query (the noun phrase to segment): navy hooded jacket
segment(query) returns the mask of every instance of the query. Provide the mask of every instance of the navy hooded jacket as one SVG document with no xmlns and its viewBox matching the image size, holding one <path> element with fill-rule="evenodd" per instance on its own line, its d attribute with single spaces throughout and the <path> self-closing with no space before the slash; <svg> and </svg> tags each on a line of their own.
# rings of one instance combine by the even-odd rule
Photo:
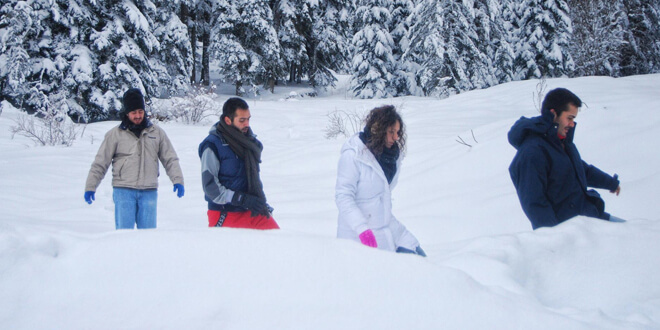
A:
<svg viewBox="0 0 660 330">
<path fill-rule="evenodd" d="M 509 143 L 518 150 L 509 168 L 510 175 L 517 192 L 522 207 L 534 228 L 554 226 L 570 218 L 580 215 L 608 220 L 610 216 L 604 210 L 604 202 L 596 191 L 587 189 L 587 187 L 601 188 L 613 191 L 620 185 L 618 180 L 582 160 L 573 141 L 575 127 L 570 130 L 562 143 L 557 134 L 557 125 L 553 123 L 552 113 L 542 116 L 530 118 L 521 117 L 512 127 L 508 134 Z"/>
</svg>

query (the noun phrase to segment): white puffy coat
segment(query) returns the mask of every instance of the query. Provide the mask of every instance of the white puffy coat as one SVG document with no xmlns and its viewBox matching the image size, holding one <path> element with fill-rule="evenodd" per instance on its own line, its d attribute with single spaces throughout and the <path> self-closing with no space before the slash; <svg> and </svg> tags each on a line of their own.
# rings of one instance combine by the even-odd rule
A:
<svg viewBox="0 0 660 330">
<path fill-rule="evenodd" d="M 372 230 L 376 238 L 379 249 L 394 251 L 400 246 L 414 251 L 419 244 L 418 240 L 392 215 L 391 191 L 397 183 L 402 157 L 397 162 L 397 171 L 390 185 L 381 167 L 374 156 L 356 134 L 343 145 L 339 162 L 335 198 L 339 212 L 337 237 L 350 239 L 360 242 L 359 234 L 368 229 Z"/>
</svg>

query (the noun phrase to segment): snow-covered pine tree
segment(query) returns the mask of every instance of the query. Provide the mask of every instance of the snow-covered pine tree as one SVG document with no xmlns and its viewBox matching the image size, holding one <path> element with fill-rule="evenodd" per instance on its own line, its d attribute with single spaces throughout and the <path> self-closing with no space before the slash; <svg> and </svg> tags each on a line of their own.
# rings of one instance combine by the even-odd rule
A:
<svg viewBox="0 0 660 330">
<path fill-rule="evenodd" d="M 129 88 L 134 86 L 143 88 L 147 96 L 160 96 L 158 73 L 156 69 L 161 64 L 153 56 L 161 51 L 161 44 L 154 34 L 155 23 L 153 19 L 156 11 L 154 4 L 150 1 L 121 0 L 110 8 L 115 21 L 122 24 L 120 31 L 124 38 L 119 43 L 119 48 L 115 53 L 115 64 L 119 72 L 126 74 L 119 74 L 117 78 L 124 83 L 126 87 L 119 89 Z M 128 65 L 130 69 L 123 67 Z"/>
<path fill-rule="evenodd" d="M 89 48 L 95 57 L 92 64 L 92 71 L 98 73 L 95 77 L 89 102 L 101 111 L 92 113 L 92 117 L 96 119 L 104 119 L 114 117 L 117 111 L 121 110 L 121 97 L 126 89 L 134 87 L 141 89 L 147 98 L 154 95 L 159 95 L 159 81 L 157 73 L 152 70 L 150 58 L 151 54 L 160 51 L 160 43 L 152 32 L 153 23 L 143 12 L 153 10 L 153 4 L 149 2 L 148 7 L 140 9 L 132 0 L 110 0 L 105 2 L 99 2 L 95 12 L 100 22 L 92 28 L 89 38 L 91 43 Z"/>
<path fill-rule="evenodd" d="M 392 84 L 392 74 L 395 68 L 393 53 L 394 42 L 389 31 L 391 15 L 389 11 L 391 0 L 359 0 L 356 12 L 356 24 L 360 28 L 353 38 L 354 54 L 352 62 L 352 76 L 350 89 L 354 95 L 360 98 L 383 98 L 390 97 L 396 94 L 396 89 Z"/>
<path fill-rule="evenodd" d="M 518 43 L 514 48 L 516 56 L 514 64 L 517 79 L 526 79 L 546 77 L 558 77 L 571 75 L 575 66 L 569 51 L 569 45 L 572 29 L 568 6 L 564 0 L 526 0 L 517 7 L 521 12 L 517 15 L 521 18 L 518 23 L 519 29 Z"/>
<path fill-rule="evenodd" d="M 64 9 L 59 2 L 41 0 L 32 1 L 11 1 L 4 4 L 0 8 L 0 100 L 5 99 L 25 111 L 36 114 L 37 118 L 25 115 L 19 118 L 11 129 L 12 133 L 28 136 L 43 145 L 70 145 L 76 137 L 75 129 L 68 116 L 72 114 L 80 118 L 83 112 L 73 99 L 70 92 L 62 86 L 65 72 L 70 69 L 77 70 L 78 63 L 67 58 L 70 52 L 72 39 L 76 36 L 77 31 L 71 28 Z"/>
<path fill-rule="evenodd" d="M 211 52 L 210 48 L 212 43 L 211 38 L 213 8 L 215 3 L 215 0 L 182 0 L 181 3 L 179 15 L 188 29 L 190 48 L 192 52 L 191 56 L 193 63 L 190 80 L 194 84 L 199 83 L 208 87 L 210 83 L 210 64 Z"/>
<path fill-rule="evenodd" d="M 152 2 L 121 0 L 90 1 L 80 0 L 31 0 L 7 2 L 2 7 L 2 29 L 5 30 L 1 55 L 13 60 L 7 62 L 10 70 L 1 70 L 9 79 L 3 79 L 10 88 L 2 88 L 2 95 L 15 100 L 18 106 L 35 111 L 39 108 L 49 107 L 63 111 L 76 119 L 96 121 L 111 118 L 121 109 L 121 96 L 128 87 L 139 87 L 149 96 L 160 95 L 161 87 L 171 92 L 185 88 L 184 80 L 188 73 L 186 59 L 185 34 L 170 10 L 160 8 Z M 164 53 L 159 38 L 163 38 L 168 47 Z M 22 81 L 18 90 L 14 88 L 17 81 Z"/>
<path fill-rule="evenodd" d="M 479 39 L 479 48 L 482 53 L 486 54 L 488 61 L 487 68 L 482 68 L 485 79 L 486 87 L 513 80 L 513 49 L 510 42 L 509 27 L 504 18 L 504 5 L 509 0 L 474 0 L 475 21 L 474 26 Z"/>
<path fill-rule="evenodd" d="M 442 9 L 431 1 L 423 1 L 416 7 L 412 16 L 417 18 L 416 23 L 412 24 L 409 30 L 409 35 L 410 45 L 408 50 L 404 55 L 404 60 L 415 63 L 418 70 L 416 74 L 416 85 L 421 88 L 423 95 L 441 94 L 445 92 L 445 82 L 450 79 L 448 70 L 445 64 L 445 39 L 442 33 Z"/>
<path fill-rule="evenodd" d="M 0 98 L 6 98 L 16 106 L 29 112 L 38 112 L 46 118 L 60 121 L 68 115 L 85 119 L 83 107 L 85 96 L 67 87 L 69 79 L 79 79 L 82 86 L 90 82 L 92 73 L 88 65 L 90 57 L 89 51 L 84 47 L 78 47 L 74 44 L 80 39 L 80 29 L 76 24 L 88 24 L 91 16 L 86 8 L 81 8 L 76 1 L 67 2 L 62 1 L 32 0 L 30 1 L 9 1 L 0 8 L 0 79 Z"/>
<path fill-rule="evenodd" d="M 414 10 L 414 2 L 411 0 L 393 0 L 390 10 L 391 14 L 390 33 L 394 42 L 393 53 L 395 67 L 393 72 L 392 85 L 395 91 L 395 95 L 409 95 L 417 92 L 417 86 L 415 77 L 416 65 L 402 55 L 408 50 L 410 44 L 409 35 L 409 30 L 411 22 L 411 15 Z"/>
<path fill-rule="evenodd" d="M 415 14 L 418 18 L 418 22 L 411 27 L 411 49 L 407 56 L 418 59 L 421 68 L 418 73 L 418 82 L 425 95 L 434 95 L 442 97 L 477 88 L 487 87 L 492 77 L 485 68 L 489 65 L 489 57 L 478 47 L 479 37 L 474 28 L 472 7 L 464 5 L 461 1 L 451 0 L 436 1 L 432 0 L 425 0 L 417 9 Z"/>
<path fill-rule="evenodd" d="M 283 76 L 283 69 L 284 65 L 280 57 L 280 47 L 276 32 L 273 26 L 272 12 L 267 1 L 261 0 L 242 0 L 236 1 L 218 0 L 214 7 L 212 30 L 212 57 L 218 61 L 219 69 L 225 80 L 235 85 L 237 95 L 243 95 L 246 91 L 244 87 L 249 86 L 254 89 L 258 84 L 264 84 L 271 89 L 275 80 Z"/>
<path fill-rule="evenodd" d="M 573 32 L 570 50 L 575 63 L 575 75 L 580 76 L 605 75 L 614 76 L 620 76 L 620 66 L 619 68 L 621 50 L 625 42 L 624 37 L 624 31 L 625 19 L 622 0 L 569 0 L 571 19 L 573 23 Z"/>
<path fill-rule="evenodd" d="M 623 75 L 645 74 L 650 73 L 660 72 L 660 29 L 660 1 L 656 0 L 623 0 L 624 8 L 627 18 L 627 27 L 624 35 L 626 41 L 622 50 L 622 60 L 620 65 Z"/>
<path fill-rule="evenodd" d="M 35 39 L 39 33 L 38 26 L 34 27 L 36 18 L 31 5 L 25 1 L 10 0 L 0 8 L 0 100 L 6 99 L 19 108 L 23 108 L 25 103 L 29 98 L 29 93 L 31 86 L 33 61 L 28 50 L 34 46 L 25 41 Z M 31 105 L 25 104 L 26 108 Z"/>
<path fill-rule="evenodd" d="M 306 2 L 301 0 L 271 0 L 274 20 L 274 27 L 277 32 L 278 37 L 281 48 L 281 57 L 285 64 L 287 69 L 289 82 L 300 82 L 304 73 L 304 66 L 309 60 L 305 43 L 305 37 L 301 35 L 301 31 L 305 31 L 304 27 L 310 26 L 311 22 L 310 12 Z"/>
<path fill-rule="evenodd" d="M 174 95 L 188 90 L 188 86 L 189 78 L 192 73 L 193 60 L 192 53 L 192 49 L 187 27 L 180 19 L 177 14 L 181 10 L 181 6 L 176 1 L 162 0 L 154 0 L 156 7 L 153 14 L 154 20 L 154 34 L 160 42 L 161 47 L 161 51 L 153 53 L 151 63 L 156 66 L 152 68 L 158 72 L 159 84 L 167 95 Z"/>
<path fill-rule="evenodd" d="M 117 112 L 121 110 L 121 97 L 126 89 L 134 87 L 139 88 L 144 92 L 146 98 L 166 96 L 187 90 L 187 77 L 190 73 L 190 49 L 187 45 L 187 32 L 176 15 L 178 6 L 164 1 L 105 0 L 96 2 L 91 8 L 97 23 L 87 27 L 84 44 L 90 51 L 90 66 L 94 76 L 88 94 L 89 106 L 86 110 L 93 119 L 105 119 L 115 117 Z"/>
<path fill-rule="evenodd" d="M 273 93 L 276 81 L 285 77 L 286 71 L 286 67 L 285 63 L 281 57 L 281 48 L 273 22 L 273 13 L 267 0 L 247 0 L 242 9 L 246 30 L 246 42 L 258 57 L 253 63 L 259 63 L 259 67 L 253 65 L 251 73 L 254 73 L 256 83 L 261 84 Z"/>
<path fill-rule="evenodd" d="M 339 0 L 317 1 L 307 1 L 311 20 L 311 26 L 301 26 L 305 32 L 307 53 L 309 57 L 309 61 L 306 67 L 306 72 L 313 87 L 319 89 L 325 89 L 329 87 L 334 87 L 337 80 L 332 71 L 347 73 L 350 67 L 353 27 L 354 23 L 352 19 L 355 8 L 352 0 Z"/>
<path fill-rule="evenodd" d="M 67 30 L 62 30 L 58 55 L 54 59 L 62 73 L 62 82 L 55 98 L 66 99 L 67 108 L 71 109 L 69 113 L 76 120 L 90 121 L 107 118 L 108 109 L 116 109 L 121 106 L 113 91 L 103 93 L 98 90 L 99 74 L 98 75 L 99 57 L 90 48 L 90 33 L 93 27 L 98 26 L 100 21 L 95 9 L 88 1 L 80 0 L 72 0 L 70 1 L 59 1 L 66 10 L 62 12 L 64 25 L 67 26 Z"/>
<path fill-rule="evenodd" d="M 56 109 L 77 119 L 96 121 L 111 118 L 121 109 L 121 95 L 127 87 L 139 87 L 149 96 L 160 95 L 161 87 L 171 93 L 184 88 L 189 69 L 185 30 L 173 15 L 172 7 L 169 2 L 134 1 L 96 0 L 35 0 L 21 1 L 11 0 L 2 5 L 0 23 L 2 46 L 0 57 L 8 59 L 0 61 L 5 68 L 0 69 L 2 77 L 0 95 L 11 100 L 18 106 L 30 111 L 49 108 Z M 162 49 L 161 37 L 167 47 Z M 162 9 L 159 5 L 170 6 Z"/>
<path fill-rule="evenodd" d="M 189 81 L 192 84 L 196 84 L 198 80 L 199 72 L 198 68 L 200 61 L 198 61 L 198 53 L 197 24 L 195 16 L 195 6 L 196 0 L 179 0 L 180 9 L 177 11 L 180 21 L 187 27 L 188 37 L 189 38 L 192 62 L 190 70 Z"/>
<path fill-rule="evenodd" d="M 477 50 L 477 57 L 481 61 L 471 69 L 472 73 L 473 88 L 479 89 L 489 87 L 497 84 L 496 71 L 494 64 L 497 49 L 502 46 L 503 38 L 502 27 L 494 20 L 498 18 L 500 10 L 498 1 L 493 0 L 471 0 L 462 2 L 465 6 L 477 38 L 475 42 Z"/>
<path fill-rule="evenodd" d="M 243 46 L 239 37 L 242 25 L 238 10 L 233 1 L 225 0 L 217 0 L 213 8 L 213 20 L 211 34 L 211 38 L 214 42 L 211 46 L 211 55 L 214 60 L 218 62 L 219 72 L 225 81 L 232 83 L 235 87 L 235 95 L 242 96 L 245 92 L 243 85 L 250 82 L 249 77 L 247 80 L 247 71 L 250 65 L 249 61 L 248 52 Z"/>
<path fill-rule="evenodd" d="M 514 72 L 514 64 L 515 54 L 514 47 L 518 42 L 518 35 L 519 31 L 517 11 L 516 7 L 519 3 L 515 0 L 502 0 L 499 7 L 501 10 L 499 15 L 495 15 L 493 19 L 501 34 L 495 43 L 495 52 L 493 60 L 495 71 L 495 76 L 499 83 L 503 83 L 511 81 L 515 79 Z"/>
</svg>

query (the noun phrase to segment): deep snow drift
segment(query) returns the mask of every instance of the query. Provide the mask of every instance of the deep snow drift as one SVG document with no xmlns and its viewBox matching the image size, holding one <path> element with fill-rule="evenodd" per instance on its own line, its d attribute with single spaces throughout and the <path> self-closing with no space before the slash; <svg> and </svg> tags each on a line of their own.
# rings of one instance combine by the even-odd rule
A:
<svg viewBox="0 0 660 330">
<path fill-rule="evenodd" d="M 579 114 L 576 142 L 583 158 L 609 173 L 619 173 L 623 192 L 618 197 L 601 190 L 609 212 L 628 221 L 617 223 L 578 217 L 554 228 L 532 231 L 518 203 L 507 169 L 515 152 L 506 140 L 506 132 L 519 116 L 537 116 L 533 96 L 537 81 L 515 82 L 443 99 L 410 97 L 381 100 L 349 99 L 341 88 L 315 98 L 301 97 L 286 99 L 290 91 L 304 96 L 305 87 L 280 87 L 277 94 L 247 99 L 252 111 L 252 127 L 265 146 L 262 169 L 265 190 L 282 230 L 265 232 L 247 230 L 206 228 L 206 206 L 201 188 L 197 148 L 212 123 L 196 126 L 161 122 L 177 150 L 185 178 L 186 195 L 178 200 L 163 169 L 160 180 L 158 230 L 114 231 L 111 174 L 106 175 L 91 206 L 83 201 L 84 181 L 104 134 L 118 122 L 91 123 L 72 147 L 35 147 L 30 140 L 8 132 L 19 112 L 5 105 L 0 118 L 0 176 L 0 329 L 228 328 L 232 329 L 660 329 L 660 204 L 657 199 L 660 182 L 660 113 L 660 74 L 615 79 L 600 77 L 548 80 L 548 88 L 567 87 L 586 103 Z M 409 146 L 394 197 L 394 213 L 419 239 L 429 258 L 383 252 L 335 238 L 337 211 L 334 202 L 334 186 L 339 149 L 346 138 L 326 139 L 323 132 L 332 111 L 363 112 L 387 102 L 400 108 L 407 126 Z M 472 147 L 455 142 L 459 136 Z"/>
</svg>

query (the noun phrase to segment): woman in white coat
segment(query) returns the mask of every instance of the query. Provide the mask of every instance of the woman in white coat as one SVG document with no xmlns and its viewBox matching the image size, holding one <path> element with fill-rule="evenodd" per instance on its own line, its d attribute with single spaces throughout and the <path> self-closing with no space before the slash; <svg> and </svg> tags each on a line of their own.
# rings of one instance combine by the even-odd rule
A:
<svg viewBox="0 0 660 330">
<path fill-rule="evenodd" d="M 343 145 L 339 162 L 335 197 L 339 212 L 337 237 L 354 240 L 368 246 L 390 251 L 416 254 L 426 256 L 418 241 L 392 214 L 391 191 L 396 184 L 405 145 L 405 133 L 403 121 L 393 105 L 375 108 L 368 114 L 364 131 L 353 136 Z"/>
</svg>

